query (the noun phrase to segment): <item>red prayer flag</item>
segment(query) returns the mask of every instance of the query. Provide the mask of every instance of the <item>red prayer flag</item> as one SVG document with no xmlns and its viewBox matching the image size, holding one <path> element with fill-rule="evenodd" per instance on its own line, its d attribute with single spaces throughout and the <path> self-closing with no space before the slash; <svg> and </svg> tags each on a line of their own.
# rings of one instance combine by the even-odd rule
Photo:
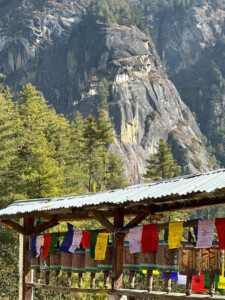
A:
<svg viewBox="0 0 225 300">
<path fill-rule="evenodd" d="M 192 291 L 195 292 L 207 292 L 207 289 L 204 288 L 205 283 L 204 280 L 204 275 L 199 275 L 197 276 L 193 276 L 192 279 Z"/>
<path fill-rule="evenodd" d="M 217 230 L 218 238 L 219 249 L 225 249 L 225 218 L 217 218 L 215 221 L 216 226 Z"/>
<path fill-rule="evenodd" d="M 86 231 L 82 231 L 82 242 L 83 248 L 90 247 L 90 232 Z"/>
<path fill-rule="evenodd" d="M 144 254 L 149 252 L 154 251 L 158 249 L 158 243 L 159 239 L 158 235 L 157 226 L 156 224 L 150 224 L 148 225 L 143 225 L 142 236 L 141 241 L 142 249 L 142 253 Z"/>
<path fill-rule="evenodd" d="M 49 250 L 51 242 L 51 233 L 47 234 L 44 234 L 44 243 L 42 251 L 42 256 L 44 260 L 48 255 Z"/>
</svg>

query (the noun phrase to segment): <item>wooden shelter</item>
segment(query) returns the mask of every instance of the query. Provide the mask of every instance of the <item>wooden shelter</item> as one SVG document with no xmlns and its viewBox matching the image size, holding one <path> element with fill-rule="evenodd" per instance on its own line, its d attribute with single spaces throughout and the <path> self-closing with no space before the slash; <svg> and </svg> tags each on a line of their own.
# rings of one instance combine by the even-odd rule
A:
<svg viewBox="0 0 225 300">
<path fill-rule="evenodd" d="M 17 201 L 3 210 L 0 210 L 0 224 L 20 234 L 19 265 L 20 276 L 19 287 L 19 300 L 25 299 L 27 300 L 32 298 L 32 289 L 36 288 L 59 291 L 65 291 L 89 293 L 105 293 L 109 294 L 110 299 L 119 299 L 124 295 L 140 298 L 159 299 L 171 298 L 172 299 L 179 297 L 181 299 L 188 298 L 195 299 L 200 298 L 207 299 L 211 296 L 201 295 L 189 295 L 169 293 L 171 290 L 171 281 L 170 276 L 166 273 L 165 284 L 166 293 L 152 291 L 152 272 L 150 269 L 147 274 L 147 288 L 145 291 L 127 290 L 122 289 L 122 284 L 124 241 L 125 236 L 131 226 L 135 224 L 137 226 L 145 219 L 150 216 L 152 220 L 160 220 L 163 214 L 169 212 L 205 208 L 225 205 L 225 169 L 221 169 L 203 174 L 180 177 L 134 186 L 118 190 L 61 198 L 36 199 L 23 201 Z M 31 262 L 28 258 L 29 250 L 29 237 L 40 234 L 55 226 L 61 221 L 67 221 L 92 220 L 93 218 L 101 224 L 102 228 L 101 232 L 109 232 L 112 236 L 112 281 L 111 288 L 107 288 L 108 273 L 105 272 L 105 289 L 100 289 L 94 288 L 94 276 L 91 272 L 91 289 L 75 288 L 56 286 L 31 282 Z M 184 222 L 184 227 L 191 227 L 197 225 L 197 220 Z M 158 224 L 158 230 L 162 230 L 168 228 L 168 224 Z M 133 217 L 129 223 L 124 224 L 124 217 Z M 131 272 L 130 278 L 131 286 L 134 278 L 134 272 Z M 41 224 L 35 225 L 37 217 L 42 220 Z M 216 296 L 215 299 L 225 299 L 225 297 L 220 296 Z M 46 269 L 46 273 L 51 269 Z M 187 286 L 187 291 L 191 288 Z"/>
</svg>

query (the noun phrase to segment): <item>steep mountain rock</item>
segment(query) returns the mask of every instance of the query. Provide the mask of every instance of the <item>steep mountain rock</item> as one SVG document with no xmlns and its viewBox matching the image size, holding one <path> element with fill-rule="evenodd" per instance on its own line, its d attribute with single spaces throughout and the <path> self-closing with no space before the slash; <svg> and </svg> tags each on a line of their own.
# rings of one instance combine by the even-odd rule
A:
<svg viewBox="0 0 225 300">
<path fill-rule="evenodd" d="M 78 109 L 86 116 L 90 113 L 96 114 L 95 98 L 90 91 L 91 87 L 90 83 L 94 75 L 100 79 L 106 77 L 110 85 L 110 94 L 108 106 L 108 113 L 115 124 L 115 130 L 118 135 L 111 150 L 121 154 L 126 164 L 126 172 L 132 182 L 137 183 L 140 179 L 140 175 L 145 172 L 145 160 L 149 158 L 149 154 L 155 152 L 159 139 L 162 137 L 170 142 L 175 156 L 184 171 L 198 172 L 209 170 L 209 158 L 206 150 L 201 140 L 201 132 L 189 109 L 182 101 L 174 85 L 166 76 L 163 65 L 155 49 L 154 42 L 137 28 L 115 25 L 107 27 L 102 24 L 90 25 L 78 25 L 90 1 L 69 1 L 65 0 L 51 1 L 30 0 L 18 1 L 1 2 L 0 17 L 0 72 L 7 75 L 6 83 L 13 87 L 13 91 L 18 91 L 25 83 L 30 82 L 43 92 L 45 96 L 58 112 L 66 112 L 67 118 L 72 118 Z"/>
<path fill-rule="evenodd" d="M 162 136 L 167 141 L 169 134 L 173 133 L 173 137 L 177 141 L 180 149 L 187 157 L 190 163 L 181 163 L 183 157 L 177 157 L 179 163 L 183 164 L 184 169 L 187 165 L 192 172 L 197 172 L 196 159 L 203 161 L 202 170 L 208 170 L 208 155 L 200 139 L 201 133 L 197 124 L 188 108 L 182 101 L 174 85 L 164 74 L 161 61 L 157 54 L 152 40 L 135 27 L 131 28 L 124 26 L 115 25 L 108 27 L 99 24 L 94 28 L 83 27 L 80 31 L 80 35 L 73 35 L 68 54 L 68 66 L 70 82 L 75 84 L 70 86 L 78 92 L 89 88 L 92 77 L 96 75 L 100 78 L 106 77 L 111 87 L 108 108 L 109 116 L 113 118 L 116 132 L 119 138 L 111 149 L 120 153 L 126 162 L 128 172 L 130 177 L 134 176 L 138 181 L 137 176 L 145 171 L 145 161 L 151 153 L 155 152 L 158 142 Z M 95 102 L 94 97 L 88 94 L 83 100 L 80 92 L 79 100 L 75 102 L 74 109 L 70 108 L 68 114 L 72 117 L 75 111 L 79 110 L 86 116 L 91 112 L 95 115 Z M 193 149 L 193 141 L 196 141 L 196 149 Z"/>
<path fill-rule="evenodd" d="M 7 82 L 13 89 L 13 91 L 18 91 L 24 85 L 29 82 L 33 84 L 44 93 L 45 97 L 54 105 L 58 112 L 63 111 L 67 106 L 67 100 L 68 96 L 67 87 L 67 75 L 66 62 L 67 50 L 71 29 L 81 18 L 90 2 L 89 0 L 80 0 L 70 1 L 66 0 L 52 1 L 28 0 L 19 1 L 12 0 L 0 2 L 0 72 L 7 75 Z"/>
<path fill-rule="evenodd" d="M 164 63 L 166 67 L 169 77 L 177 73 L 181 70 L 188 69 L 197 63 L 204 53 L 215 46 L 218 38 L 224 33 L 225 4 L 221 5 L 221 7 L 216 7 L 213 9 L 212 5 L 207 3 L 203 6 L 199 7 L 192 7 L 188 9 L 176 9 L 171 14 L 171 10 L 162 14 L 151 15 L 147 16 L 145 20 L 156 46 L 157 51 Z"/>
</svg>

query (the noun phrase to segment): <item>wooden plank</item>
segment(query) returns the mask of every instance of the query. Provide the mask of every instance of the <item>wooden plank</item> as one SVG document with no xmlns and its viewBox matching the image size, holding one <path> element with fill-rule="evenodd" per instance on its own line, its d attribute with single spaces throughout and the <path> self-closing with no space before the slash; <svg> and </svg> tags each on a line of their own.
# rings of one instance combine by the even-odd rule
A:
<svg viewBox="0 0 225 300">
<path fill-rule="evenodd" d="M 110 295 L 123 295 L 136 298 L 158 299 L 164 300 L 171 299 L 171 300 L 176 299 L 182 300 L 193 299 L 193 300 L 202 299 L 206 300 L 212 299 L 212 297 L 206 294 L 193 294 L 189 296 L 187 296 L 181 293 L 172 293 L 168 294 L 161 292 L 149 292 L 141 290 L 135 290 L 122 289 L 118 290 L 113 290 L 111 293 L 109 290 Z M 218 300 L 225 300 L 225 296 L 222 296 L 214 295 L 213 299 Z"/>
<path fill-rule="evenodd" d="M 132 206 L 132 208 L 133 210 L 147 214 L 147 215 L 152 217 L 153 219 L 160 220 L 162 219 L 162 215 L 158 214 L 158 215 L 154 213 L 150 207 L 149 206 L 141 205 L 134 205 L 136 206 Z"/>
<path fill-rule="evenodd" d="M 115 232 L 113 238 L 113 250 L 112 271 L 112 285 L 113 289 L 117 289 L 121 288 L 122 284 L 123 263 L 123 242 L 125 237 L 125 233 L 123 231 L 122 233 L 117 231 L 118 229 L 123 227 L 124 223 L 124 208 L 122 207 L 120 208 L 116 208 L 114 211 L 114 224 Z"/>
<path fill-rule="evenodd" d="M 32 292 L 32 288 L 27 286 L 26 287 L 26 282 L 30 282 L 31 280 L 31 262 L 28 258 L 29 254 L 29 239 L 28 237 L 23 235 L 24 236 L 20 236 L 20 248 L 19 246 L 20 251 L 19 256 L 19 277 L 20 275 L 19 282 L 19 300 L 31 300 L 33 297 Z M 21 224 L 24 224 L 24 230 L 26 235 L 32 234 L 33 230 L 33 218 L 26 218 L 23 220 L 21 220 Z"/>
<path fill-rule="evenodd" d="M 10 220 L 0 220 L 0 224 L 12 230 L 17 233 L 19 233 L 23 235 L 25 234 L 24 228 L 20 225 L 19 224 L 14 222 Z"/>
<path fill-rule="evenodd" d="M 38 289 L 50 290 L 55 291 L 61 292 L 78 293 L 83 293 L 100 294 L 109 294 L 107 293 L 112 290 L 108 289 L 99 289 L 81 288 L 75 288 L 59 286 L 48 285 L 42 284 L 30 283 L 26 283 L 26 286 L 31 287 Z"/>
<path fill-rule="evenodd" d="M 57 225 L 59 224 L 57 220 L 52 220 L 47 222 L 46 222 L 36 226 L 36 227 L 33 228 L 33 232 L 34 234 L 38 234 Z"/>
<path fill-rule="evenodd" d="M 104 214 L 98 211 L 89 211 L 89 215 L 93 216 L 95 220 L 99 222 L 108 232 L 113 233 L 114 231 L 114 227 L 111 222 L 110 222 L 105 218 Z"/>
</svg>

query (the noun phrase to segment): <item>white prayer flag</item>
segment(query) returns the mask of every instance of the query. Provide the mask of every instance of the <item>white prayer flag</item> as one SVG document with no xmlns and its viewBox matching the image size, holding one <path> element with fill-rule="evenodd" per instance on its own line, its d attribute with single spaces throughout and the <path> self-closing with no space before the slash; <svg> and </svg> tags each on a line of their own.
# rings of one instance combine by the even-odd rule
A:
<svg viewBox="0 0 225 300">
<path fill-rule="evenodd" d="M 199 220 L 198 225 L 198 237 L 196 245 L 196 248 L 211 248 L 214 236 L 213 237 L 215 224 L 215 219 L 211 219 L 213 220 Z"/>
<path fill-rule="evenodd" d="M 70 252 L 74 253 L 76 249 L 77 248 L 79 247 L 82 239 L 82 230 L 80 230 L 76 228 L 73 233 L 72 245 L 69 248 L 69 252 Z"/>
<path fill-rule="evenodd" d="M 39 257 L 40 256 L 41 248 L 42 243 L 43 235 L 39 235 L 41 236 L 37 236 L 36 241 L 36 257 Z"/>
<path fill-rule="evenodd" d="M 186 275 L 182 275 L 178 274 L 178 284 L 185 285 L 186 285 L 187 277 Z"/>
<path fill-rule="evenodd" d="M 129 230 L 129 241 L 130 249 L 130 253 L 139 253 L 141 249 L 141 242 L 142 232 L 143 226 L 139 227 L 136 227 Z"/>
</svg>

